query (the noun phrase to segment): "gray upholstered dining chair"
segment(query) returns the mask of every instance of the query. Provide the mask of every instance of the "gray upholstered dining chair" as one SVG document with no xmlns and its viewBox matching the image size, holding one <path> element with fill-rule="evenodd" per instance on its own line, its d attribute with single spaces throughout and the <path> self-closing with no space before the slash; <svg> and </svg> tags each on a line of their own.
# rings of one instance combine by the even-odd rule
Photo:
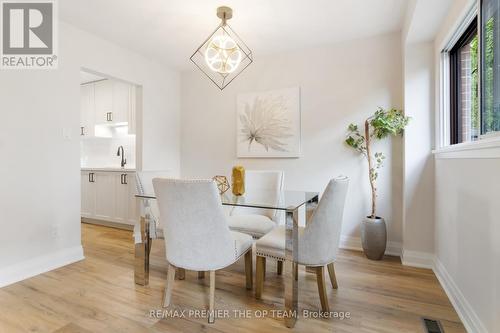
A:
<svg viewBox="0 0 500 333">
<path fill-rule="evenodd" d="M 278 210 L 239 207 L 235 207 L 231 211 L 229 219 L 229 226 L 232 230 L 248 234 L 257 239 L 263 236 L 272 230 L 277 225 L 283 222 Z M 263 195 L 271 197 L 265 199 L 278 202 L 283 191 L 284 175 L 283 171 L 249 170 L 245 171 L 245 196 L 249 196 L 258 197 Z"/>
<path fill-rule="evenodd" d="M 233 207 L 228 218 L 230 229 L 250 235 L 255 239 L 258 239 L 270 232 L 278 225 L 284 223 L 284 216 L 282 211 L 267 209 L 239 207 Z M 245 197 L 254 199 L 258 202 L 260 200 L 272 202 L 278 202 L 283 194 L 284 186 L 284 172 L 276 170 L 247 170 L 245 173 Z M 282 274 L 282 262 L 277 261 L 277 273 Z"/>
<path fill-rule="evenodd" d="M 334 267 L 340 239 L 343 214 L 349 179 L 345 177 L 338 177 L 330 181 L 325 190 L 318 205 L 306 227 L 299 229 L 298 258 L 297 265 L 304 265 L 313 268 L 316 272 L 317 283 L 321 304 L 323 311 L 329 311 L 328 302 L 324 278 L 324 267 L 327 265 L 332 287 L 338 289 Z M 256 242 L 257 261 L 256 266 L 256 298 L 260 299 L 262 294 L 264 279 L 264 271 L 266 258 L 272 258 L 285 262 L 285 226 L 279 226 Z M 295 274 L 297 280 L 297 270 Z"/>
<path fill-rule="evenodd" d="M 230 230 L 222 208 L 221 201 L 215 182 L 211 180 L 187 180 L 154 178 L 153 181 L 154 189 L 158 202 L 160 213 L 160 223 L 164 230 L 165 240 L 166 258 L 168 262 L 167 281 L 163 305 L 166 307 L 170 305 L 176 267 L 189 270 L 210 272 L 209 324 L 214 322 L 215 271 L 226 267 L 234 263 L 243 256 L 245 257 L 246 283 L 247 289 L 252 289 L 252 248 L 253 242 L 251 236 Z"/>
<path fill-rule="evenodd" d="M 136 189 L 138 194 L 142 195 L 153 194 L 154 190 L 152 180 L 155 178 L 171 178 L 172 172 L 168 170 L 158 170 L 154 171 L 136 171 Z M 150 200 L 148 203 L 149 207 L 145 207 L 148 211 L 151 220 L 150 227 L 150 235 L 152 239 L 164 239 L 163 231 L 159 224 L 160 216 L 157 200 Z M 133 231 L 134 241 L 137 243 L 141 242 L 140 224 L 136 224 Z M 177 269 L 177 277 L 181 280 L 185 278 L 185 273 L 184 269 Z M 199 272 L 199 276 L 200 278 L 204 277 L 204 272 Z"/>
</svg>

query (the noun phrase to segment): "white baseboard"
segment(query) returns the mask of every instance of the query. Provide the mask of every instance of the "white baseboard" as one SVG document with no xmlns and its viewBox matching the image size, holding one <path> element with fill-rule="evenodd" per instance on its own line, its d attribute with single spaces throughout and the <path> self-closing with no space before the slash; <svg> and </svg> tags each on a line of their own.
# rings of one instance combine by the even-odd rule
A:
<svg viewBox="0 0 500 333">
<path fill-rule="evenodd" d="M 135 230 L 134 229 L 134 225 L 125 223 L 121 223 L 103 220 L 81 217 L 81 223 L 84 223 L 97 225 L 109 227 L 119 229 L 131 231 Z"/>
<path fill-rule="evenodd" d="M 339 246 L 341 248 L 350 250 L 363 251 L 361 242 L 361 238 L 357 237 L 351 237 L 342 235 Z M 402 247 L 400 242 L 394 242 L 390 241 L 387 243 L 386 254 L 388 255 L 397 256 L 401 256 L 401 249 Z"/>
<path fill-rule="evenodd" d="M 433 270 L 445 292 L 460 318 L 467 332 L 482 333 L 487 333 L 487 330 L 463 294 L 438 258 L 435 258 Z"/>
<path fill-rule="evenodd" d="M 422 252 L 403 250 L 402 243 L 398 242 L 389 241 L 387 243 L 386 254 L 389 255 L 401 257 L 402 264 L 408 266 L 415 267 L 432 269 L 434 266 L 434 255 L 430 253 L 426 253 Z M 341 248 L 350 250 L 363 251 L 360 237 L 351 237 L 342 235 L 339 246 Z"/>
<path fill-rule="evenodd" d="M 76 246 L 33 258 L 1 269 L 0 272 L 0 288 L 23 280 L 49 271 L 84 259 L 83 249 L 82 246 Z"/>
<path fill-rule="evenodd" d="M 403 265 L 408 266 L 422 268 L 433 269 L 434 265 L 434 254 L 425 252 L 405 250 L 404 248 L 402 249 L 401 260 Z"/>
</svg>

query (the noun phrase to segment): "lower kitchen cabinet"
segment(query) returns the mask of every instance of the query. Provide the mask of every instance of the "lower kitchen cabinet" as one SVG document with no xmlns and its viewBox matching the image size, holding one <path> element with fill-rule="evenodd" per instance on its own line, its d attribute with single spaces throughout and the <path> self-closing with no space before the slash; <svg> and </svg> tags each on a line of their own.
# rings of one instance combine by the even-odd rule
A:
<svg viewBox="0 0 500 333">
<path fill-rule="evenodd" d="M 84 218 L 124 224 L 131 225 L 135 224 L 138 219 L 138 202 L 136 198 L 135 172 L 93 171 L 82 171 L 81 176 L 81 216 Z"/>
<path fill-rule="evenodd" d="M 116 175 L 112 172 L 96 172 L 93 180 L 93 184 L 95 187 L 95 198 L 96 202 L 95 207 L 95 219 L 107 220 L 112 221 L 116 213 L 116 205 L 117 203 L 115 191 L 115 185 Z"/>
<path fill-rule="evenodd" d="M 91 218 L 95 216 L 96 204 L 96 189 L 95 185 L 92 181 L 93 173 L 89 171 L 82 171 L 81 174 L 81 216 L 87 218 Z"/>
<path fill-rule="evenodd" d="M 137 207 L 138 201 L 135 196 L 136 192 L 135 175 L 134 173 L 126 173 L 118 175 L 114 182 L 115 186 L 115 195 L 116 199 L 115 208 L 115 221 L 128 224 L 134 224 L 138 221 Z"/>
</svg>

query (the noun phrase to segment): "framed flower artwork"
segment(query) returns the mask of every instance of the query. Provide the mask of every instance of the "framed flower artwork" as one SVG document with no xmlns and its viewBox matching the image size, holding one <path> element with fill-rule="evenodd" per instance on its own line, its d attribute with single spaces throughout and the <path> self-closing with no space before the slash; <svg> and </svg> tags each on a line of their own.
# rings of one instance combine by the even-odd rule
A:
<svg viewBox="0 0 500 333">
<path fill-rule="evenodd" d="M 240 158 L 295 158 L 300 156 L 301 142 L 300 87 L 295 87 L 262 92 L 243 93 L 237 95 L 237 156 Z"/>
</svg>

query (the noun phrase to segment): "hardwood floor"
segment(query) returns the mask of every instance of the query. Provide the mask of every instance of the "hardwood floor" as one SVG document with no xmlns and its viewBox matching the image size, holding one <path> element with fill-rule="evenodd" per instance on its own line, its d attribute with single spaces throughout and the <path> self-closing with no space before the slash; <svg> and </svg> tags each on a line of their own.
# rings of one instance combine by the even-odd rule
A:
<svg viewBox="0 0 500 333">
<path fill-rule="evenodd" d="M 401 266 L 399 258 L 386 256 L 381 262 L 370 261 L 358 252 L 342 250 L 335 267 L 338 284 L 338 290 L 332 289 L 330 283 L 325 284 L 331 311 L 350 312 L 350 319 L 316 319 L 299 317 L 295 328 L 291 330 L 284 327 L 282 319 L 272 317 L 244 319 L 234 317 L 233 310 L 251 310 L 252 315 L 282 309 L 283 277 L 276 274 L 276 265 L 272 260 L 267 260 L 266 280 L 261 300 L 255 300 L 253 291 L 245 290 L 244 259 L 223 271 L 217 271 L 215 298 L 215 309 L 229 311 L 230 318 L 217 318 L 214 324 L 208 324 L 206 318 L 169 318 L 161 319 L 150 316 L 150 310 L 161 310 L 167 271 L 162 240 L 153 242 L 149 287 L 135 286 L 133 279 L 133 245 L 131 232 L 100 226 L 82 224 L 82 238 L 86 259 L 82 261 L 0 289 L 0 332 L 83 332 L 335 332 L 424 332 L 419 318 L 425 316 L 440 320 L 446 333 L 465 332 L 464 328 L 432 271 Z M 197 272 L 187 271 L 185 280 L 175 280 L 170 309 L 187 310 L 207 309 L 209 300 L 209 278 L 199 279 Z M 321 307 L 314 273 L 307 273 L 302 266 L 299 272 L 299 310 L 309 310 L 316 315 Z"/>
</svg>

